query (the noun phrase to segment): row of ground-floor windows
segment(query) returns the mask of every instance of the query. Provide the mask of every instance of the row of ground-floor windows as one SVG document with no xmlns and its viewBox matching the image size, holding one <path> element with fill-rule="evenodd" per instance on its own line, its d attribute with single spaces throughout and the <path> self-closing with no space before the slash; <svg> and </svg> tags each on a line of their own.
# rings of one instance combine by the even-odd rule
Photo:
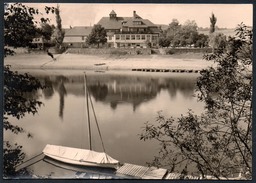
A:
<svg viewBox="0 0 256 183">
<path fill-rule="evenodd" d="M 127 34 L 116 34 L 115 36 L 115 40 L 147 40 L 145 39 L 150 40 L 151 38 L 153 42 L 154 41 L 157 40 L 158 36 L 156 35 L 137 35 L 131 34 L 133 35 Z M 109 36 L 109 40 L 112 40 L 112 36 Z"/>
<path fill-rule="evenodd" d="M 116 47 L 120 47 L 118 48 L 123 47 L 138 48 L 136 47 L 144 48 L 148 46 L 144 43 L 116 43 Z M 157 44 L 156 43 L 152 43 L 152 46 L 157 46 Z"/>
</svg>

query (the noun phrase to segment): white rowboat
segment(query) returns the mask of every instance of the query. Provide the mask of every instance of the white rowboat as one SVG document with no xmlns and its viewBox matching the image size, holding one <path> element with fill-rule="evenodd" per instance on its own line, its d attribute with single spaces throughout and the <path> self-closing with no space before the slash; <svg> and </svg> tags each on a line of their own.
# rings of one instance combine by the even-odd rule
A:
<svg viewBox="0 0 256 183">
<path fill-rule="evenodd" d="M 62 146 L 52 145 L 47 144 L 43 151 L 44 155 L 45 155 L 53 159 L 66 163 L 75 165 L 88 166 L 100 167 L 107 168 L 117 168 L 119 163 L 119 161 L 114 159 L 105 153 L 103 152 L 98 152 L 90 150 L 84 149 L 75 148 Z"/>
</svg>

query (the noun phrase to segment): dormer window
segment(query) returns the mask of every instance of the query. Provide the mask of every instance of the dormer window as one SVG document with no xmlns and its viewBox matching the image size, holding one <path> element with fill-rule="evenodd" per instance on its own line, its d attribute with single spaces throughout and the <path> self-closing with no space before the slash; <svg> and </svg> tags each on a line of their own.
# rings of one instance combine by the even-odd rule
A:
<svg viewBox="0 0 256 183">
<path fill-rule="evenodd" d="M 136 25 L 142 25 L 142 22 L 140 21 L 133 21 L 133 24 Z"/>
</svg>

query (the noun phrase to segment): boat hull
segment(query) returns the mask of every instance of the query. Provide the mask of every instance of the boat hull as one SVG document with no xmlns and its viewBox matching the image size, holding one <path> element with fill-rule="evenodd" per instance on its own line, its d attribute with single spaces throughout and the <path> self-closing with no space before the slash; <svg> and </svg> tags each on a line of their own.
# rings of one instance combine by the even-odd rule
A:
<svg viewBox="0 0 256 183">
<path fill-rule="evenodd" d="M 118 167 L 119 163 L 118 161 L 112 158 L 106 154 L 105 153 L 84 149 L 75 148 L 62 146 L 51 145 L 47 144 L 43 151 L 44 155 L 51 158 L 64 163 L 83 166 L 88 166 L 106 168 L 111 168 L 115 169 Z"/>
</svg>

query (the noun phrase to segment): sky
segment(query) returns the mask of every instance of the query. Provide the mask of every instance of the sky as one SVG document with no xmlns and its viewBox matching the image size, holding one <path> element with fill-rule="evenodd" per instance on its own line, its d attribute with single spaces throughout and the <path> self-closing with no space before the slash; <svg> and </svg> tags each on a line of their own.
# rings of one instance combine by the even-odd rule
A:
<svg viewBox="0 0 256 183">
<path fill-rule="evenodd" d="M 60 3 L 60 13 L 62 20 L 62 27 L 65 28 L 77 26 L 92 26 L 98 22 L 102 17 L 108 17 L 110 12 L 113 10 L 116 12 L 117 16 L 127 17 L 131 17 L 134 10 L 140 16 L 145 19 L 149 19 L 151 21 L 156 24 L 164 24 L 168 25 L 173 19 L 177 19 L 181 24 L 188 20 L 195 20 L 199 28 L 200 27 L 209 27 L 210 23 L 209 18 L 213 12 L 217 19 L 216 26 L 223 28 L 234 28 L 242 22 L 249 26 L 252 26 L 253 12 L 253 4 L 102 4 L 80 3 L 81 4 L 73 3 Z M 58 4 L 28 3 L 25 5 L 36 7 L 43 10 L 45 5 L 50 6 L 55 6 Z M 51 24 L 55 24 L 55 19 L 54 15 L 51 15 Z"/>
</svg>

